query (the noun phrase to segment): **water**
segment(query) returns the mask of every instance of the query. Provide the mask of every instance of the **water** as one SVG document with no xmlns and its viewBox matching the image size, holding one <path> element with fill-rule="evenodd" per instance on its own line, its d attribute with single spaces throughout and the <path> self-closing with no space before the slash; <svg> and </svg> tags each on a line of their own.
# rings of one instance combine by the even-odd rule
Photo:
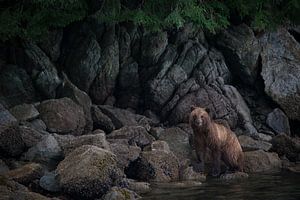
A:
<svg viewBox="0 0 300 200">
<path fill-rule="evenodd" d="M 199 186 L 189 187 L 178 187 L 178 185 L 173 183 L 156 184 L 152 184 L 153 190 L 143 196 L 143 199 L 148 200 L 194 200 L 209 199 L 222 200 L 227 199 L 234 200 L 232 199 L 245 200 L 300 200 L 300 174 L 287 174 L 265 175 L 259 175 L 252 175 L 247 179 L 237 181 L 226 182 L 214 179 L 208 179 L 206 182 Z"/>
</svg>

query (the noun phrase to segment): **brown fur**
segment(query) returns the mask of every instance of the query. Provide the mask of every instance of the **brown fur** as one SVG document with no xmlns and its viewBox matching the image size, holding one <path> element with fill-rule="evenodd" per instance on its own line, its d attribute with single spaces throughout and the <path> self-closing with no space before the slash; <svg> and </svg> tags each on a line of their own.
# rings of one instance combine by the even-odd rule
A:
<svg viewBox="0 0 300 200">
<path fill-rule="evenodd" d="M 220 174 L 220 169 L 221 159 L 231 170 L 238 171 L 243 171 L 243 161 L 244 161 L 242 149 L 236 136 L 230 129 L 220 124 L 215 123 L 210 117 L 207 111 L 203 108 L 197 107 L 193 107 L 190 116 L 189 121 L 194 133 L 194 137 L 195 147 L 198 158 L 202 164 L 201 168 L 204 170 L 204 160 L 207 148 L 211 149 L 213 160 L 213 169 L 212 173 L 215 177 Z"/>
</svg>

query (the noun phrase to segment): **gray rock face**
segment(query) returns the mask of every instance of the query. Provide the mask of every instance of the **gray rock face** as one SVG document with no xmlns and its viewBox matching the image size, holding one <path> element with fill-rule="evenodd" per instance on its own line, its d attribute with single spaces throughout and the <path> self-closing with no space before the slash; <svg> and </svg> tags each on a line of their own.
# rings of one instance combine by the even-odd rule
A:
<svg viewBox="0 0 300 200">
<path fill-rule="evenodd" d="M 165 129 L 163 133 L 160 135 L 159 139 L 167 142 L 169 146 L 171 151 L 174 153 L 179 160 L 180 163 L 186 159 L 191 158 L 192 154 L 191 149 L 189 142 L 189 134 L 181 129 L 177 127 L 173 127 L 171 128 Z"/>
<path fill-rule="evenodd" d="M 156 70 L 152 70 L 156 73 L 150 77 L 150 81 L 146 83 L 145 96 L 145 102 L 148 107 L 159 111 L 162 107 L 172 96 L 177 87 L 182 83 L 188 79 L 192 72 L 194 68 L 198 63 L 202 57 L 206 54 L 206 50 L 200 43 L 190 41 L 184 45 L 182 52 L 179 55 L 177 55 L 175 47 L 169 46 L 158 62 L 155 66 Z M 147 72 L 150 74 L 152 72 Z M 178 56 L 178 57 L 175 61 L 175 59 Z"/>
<path fill-rule="evenodd" d="M 10 109 L 10 113 L 15 116 L 17 120 L 22 121 L 29 121 L 34 119 L 38 117 L 39 115 L 39 113 L 35 107 L 31 104 L 20 104 Z"/>
<path fill-rule="evenodd" d="M 268 114 L 266 122 L 268 126 L 274 130 L 277 134 L 284 133 L 288 135 L 290 135 L 290 127 L 288 118 L 284 113 L 283 111 L 278 108 L 277 108 L 273 110 L 274 111 Z"/>
<path fill-rule="evenodd" d="M 104 104 L 107 99 L 113 95 L 117 77 L 119 72 L 119 46 L 118 42 L 115 37 L 115 27 L 113 26 L 108 28 L 103 37 L 101 44 L 102 52 L 102 56 L 100 60 L 100 65 L 101 67 L 94 80 L 90 89 L 89 93 L 91 97 L 96 104 Z"/>
<path fill-rule="evenodd" d="M 224 55 L 226 60 L 226 62 L 231 69 L 231 72 L 240 78 L 240 80 L 247 84 L 252 84 L 255 80 L 257 75 L 258 69 L 258 60 L 260 52 L 260 48 L 259 43 L 254 34 L 251 28 L 244 24 L 237 26 L 233 26 L 229 28 L 222 32 L 216 40 L 217 45 Z"/>
<path fill-rule="evenodd" d="M 279 172 L 281 171 L 282 163 L 280 159 L 276 153 L 264 152 L 266 151 L 260 150 L 256 150 L 258 151 L 253 151 L 245 152 L 244 154 L 245 156 L 244 169 L 246 173 L 261 173 L 259 172 L 274 173 Z"/>
<path fill-rule="evenodd" d="M 290 119 L 295 119 L 300 120 L 300 94 L 299 90 L 300 86 L 300 44 L 291 36 L 287 30 L 283 29 L 280 29 L 275 32 L 270 33 L 265 35 L 262 39 L 262 43 L 263 49 L 261 54 L 262 62 L 262 70 L 261 74 L 264 80 L 265 87 L 265 91 L 274 101 L 278 103 L 285 112 Z"/>
<path fill-rule="evenodd" d="M 176 157 L 172 152 L 168 152 L 157 150 L 152 151 L 145 151 L 140 154 L 140 157 L 133 162 L 131 162 L 129 166 L 125 171 L 127 177 L 135 179 L 142 181 L 149 181 L 166 182 L 175 181 L 179 179 L 179 163 Z"/>
<path fill-rule="evenodd" d="M 108 135 L 107 134 L 107 139 L 111 140 L 112 139 L 126 139 L 130 145 L 136 145 L 142 148 L 150 144 L 151 144 L 151 142 L 155 140 L 154 137 L 149 134 L 144 127 L 140 126 L 126 126 L 122 128 L 114 131 Z"/>
<path fill-rule="evenodd" d="M 202 107 L 209 108 L 214 115 L 214 119 L 220 119 L 224 120 L 229 124 L 231 128 L 235 128 L 237 124 L 238 118 L 236 111 L 229 100 L 222 92 L 219 85 L 215 84 L 210 86 L 206 85 L 194 92 L 188 94 L 183 97 L 172 111 L 169 116 L 169 122 L 172 124 L 177 124 L 181 122 L 188 122 L 188 118 L 190 111 L 191 104 L 192 105 L 198 106 Z"/>
<path fill-rule="evenodd" d="M 120 173 L 117 168 L 116 156 L 110 152 L 106 150 L 93 146 L 89 145 L 85 145 L 76 149 L 65 158 L 58 166 L 56 172 L 58 174 L 59 180 L 60 185 L 65 192 L 77 198 L 83 198 L 90 199 L 100 197 L 108 191 L 112 186 L 115 181 L 120 178 Z"/>
<path fill-rule="evenodd" d="M 141 89 L 140 87 L 139 72 L 139 68 L 138 63 L 137 63 L 133 61 L 129 61 L 125 63 L 124 63 L 120 66 L 120 70 L 118 78 L 117 99 L 117 103 L 120 107 L 125 108 L 129 107 L 130 108 L 137 108 L 139 104 L 140 93 Z"/>
<path fill-rule="evenodd" d="M 25 64 L 33 80 L 33 82 L 35 86 L 45 97 L 50 98 L 55 98 L 56 93 L 56 89 L 61 82 L 60 78 L 58 76 L 57 71 L 54 65 L 53 64 L 45 54 L 36 44 L 29 42 L 25 42 L 24 45 L 25 50 L 24 54 L 25 58 Z"/>
<path fill-rule="evenodd" d="M 138 27 L 132 24 L 128 24 L 125 24 L 120 27 L 119 41 L 120 57 L 120 63 L 121 65 L 126 62 L 131 58 L 129 57 L 133 57 L 140 54 L 140 44 L 141 32 L 140 32 Z"/>
<path fill-rule="evenodd" d="M 228 98 L 233 106 L 234 107 L 235 107 L 237 114 L 239 118 L 239 122 L 243 127 L 246 130 L 246 134 L 251 135 L 257 135 L 257 131 L 255 127 L 253 126 L 253 122 L 251 116 L 250 111 L 246 103 L 243 98 L 240 94 L 236 88 L 230 85 L 225 85 L 224 88 L 225 94 Z"/>
<path fill-rule="evenodd" d="M 108 133 L 113 132 L 111 131 L 115 130 L 115 127 L 111 119 L 101 111 L 96 105 L 92 106 L 91 111 L 93 123 L 93 128 L 96 129 L 100 129 Z"/>
<path fill-rule="evenodd" d="M 86 125 L 83 132 L 88 133 L 92 130 L 93 126 L 91 114 L 91 109 L 92 103 L 90 98 L 87 93 L 84 92 L 79 89 L 73 84 L 71 82 L 66 75 L 66 74 L 63 73 L 63 81 L 61 85 L 58 89 L 57 93 L 57 97 L 61 98 L 66 97 L 70 98 L 71 99 L 76 103 L 82 107 L 85 115 Z"/>
<path fill-rule="evenodd" d="M 291 161 L 295 162 L 300 160 L 300 140 L 297 138 L 292 138 L 284 134 L 280 134 L 276 136 L 271 140 L 272 145 L 272 149 L 271 150 L 277 153 L 278 153 L 279 156 L 284 156 L 284 155 Z"/>
<path fill-rule="evenodd" d="M 86 122 L 84 113 L 83 108 L 78 105 L 68 98 L 63 98 L 59 99 L 53 99 L 44 101 L 36 108 L 39 110 L 41 119 L 44 121 L 47 126 L 47 130 L 50 132 L 54 132 L 60 134 L 70 134 L 79 135 L 83 132 Z"/>
<path fill-rule="evenodd" d="M 146 67 L 155 64 L 164 51 L 168 43 L 168 36 L 166 32 L 162 32 L 160 33 L 154 33 L 145 35 L 142 39 L 142 43 L 141 48 L 142 48 L 140 61 L 141 65 Z"/>
<path fill-rule="evenodd" d="M 23 68 L 13 65 L 9 65 L 2 67 L 2 69 L 0 75 L 0 103 L 1 103 L 6 107 L 10 107 L 23 103 L 29 103 L 35 101 L 36 97 L 36 94 L 31 78 Z"/>
<path fill-rule="evenodd" d="M 245 151 L 252 151 L 262 149 L 260 150 L 269 151 L 271 149 L 272 145 L 273 144 L 263 141 L 255 140 L 250 137 L 245 135 L 242 135 L 238 137 L 239 142 L 244 152 Z"/>
<path fill-rule="evenodd" d="M 8 112 L 10 111 L 6 110 L 0 103 L 0 149 L 3 154 L 3 156 L 16 156 L 20 155 L 23 151 L 25 147 L 25 145 L 22 139 L 18 125 L 18 123 L 15 117 Z"/>
<path fill-rule="evenodd" d="M 101 57 L 101 49 L 95 37 L 91 34 L 85 35 L 85 37 L 79 35 L 79 38 L 76 34 L 70 38 L 70 42 L 64 50 L 64 59 L 63 63 L 66 72 L 71 81 L 80 89 L 86 92 L 88 92 L 91 85 L 98 73 L 101 67 L 100 59 Z"/>
<path fill-rule="evenodd" d="M 193 71 L 193 75 L 199 84 L 200 83 L 204 81 L 205 81 L 206 84 L 210 84 L 217 80 L 217 78 L 222 77 L 225 83 L 228 83 L 231 79 L 231 74 L 225 62 L 225 60 L 223 56 L 220 52 L 213 48 L 205 55 L 205 56 L 202 62 L 196 67 L 194 73 Z"/>
<path fill-rule="evenodd" d="M 43 51 L 47 54 L 52 61 L 57 61 L 60 55 L 60 47 L 63 36 L 63 31 L 62 29 L 58 29 L 58 30 L 49 31 L 48 33 L 48 37 L 47 37 L 39 43 L 39 45 Z"/>
<path fill-rule="evenodd" d="M 23 156 L 23 160 L 27 160 L 42 163 L 50 166 L 54 166 L 63 158 L 63 154 L 62 150 L 57 141 L 52 135 L 47 135 L 49 136 L 44 136 L 43 139 L 34 146 L 29 149 Z"/>
</svg>

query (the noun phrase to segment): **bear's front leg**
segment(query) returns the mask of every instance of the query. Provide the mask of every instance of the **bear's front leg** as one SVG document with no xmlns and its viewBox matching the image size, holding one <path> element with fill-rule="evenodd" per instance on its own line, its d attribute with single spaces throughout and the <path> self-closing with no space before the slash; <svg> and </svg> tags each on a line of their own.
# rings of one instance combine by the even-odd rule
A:
<svg viewBox="0 0 300 200">
<path fill-rule="evenodd" d="M 196 172 L 204 172 L 205 168 L 205 160 L 206 150 L 202 149 L 204 150 L 196 150 L 196 152 L 198 160 L 201 163 L 196 164 L 194 167 Z"/>
<path fill-rule="evenodd" d="M 198 160 L 200 163 L 195 166 L 194 167 L 196 172 L 204 172 L 205 168 L 205 160 L 206 152 L 207 148 L 205 140 L 202 138 L 196 138 L 195 143 L 195 149 Z"/>
<path fill-rule="evenodd" d="M 212 165 L 213 163 L 212 170 L 212 176 L 216 177 L 220 175 L 221 171 L 221 151 L 219 150 L 212 150 L 212 155 L 213 161 Z"/>
</svg>

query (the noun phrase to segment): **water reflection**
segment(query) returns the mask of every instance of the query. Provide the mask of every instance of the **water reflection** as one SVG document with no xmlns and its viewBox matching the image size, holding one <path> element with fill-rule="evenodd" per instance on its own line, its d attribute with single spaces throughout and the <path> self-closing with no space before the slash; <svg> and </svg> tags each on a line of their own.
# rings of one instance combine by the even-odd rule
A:
<svg viewBox="0 0 300 200">
<path fill-rule="evenodd" d="M 201 185 L 197 186 L 189 186 L 185 187 L 177 183 L 159 184 L 154 184 L 153 189 L 149 194 L 144 195 L 143 199 L 150 200 L 162 200 L 166 199 L 171 200 L 192 200 L 211 199 L 222 200 L 226 199 L 251 200 L 299 200 L 300 198 L 300 174 L 278 174 L 276 175 L 252 175 L 247 179 L 229 182 L 224 182 L 214 179 L 209 179 Z"/>
</svg>

